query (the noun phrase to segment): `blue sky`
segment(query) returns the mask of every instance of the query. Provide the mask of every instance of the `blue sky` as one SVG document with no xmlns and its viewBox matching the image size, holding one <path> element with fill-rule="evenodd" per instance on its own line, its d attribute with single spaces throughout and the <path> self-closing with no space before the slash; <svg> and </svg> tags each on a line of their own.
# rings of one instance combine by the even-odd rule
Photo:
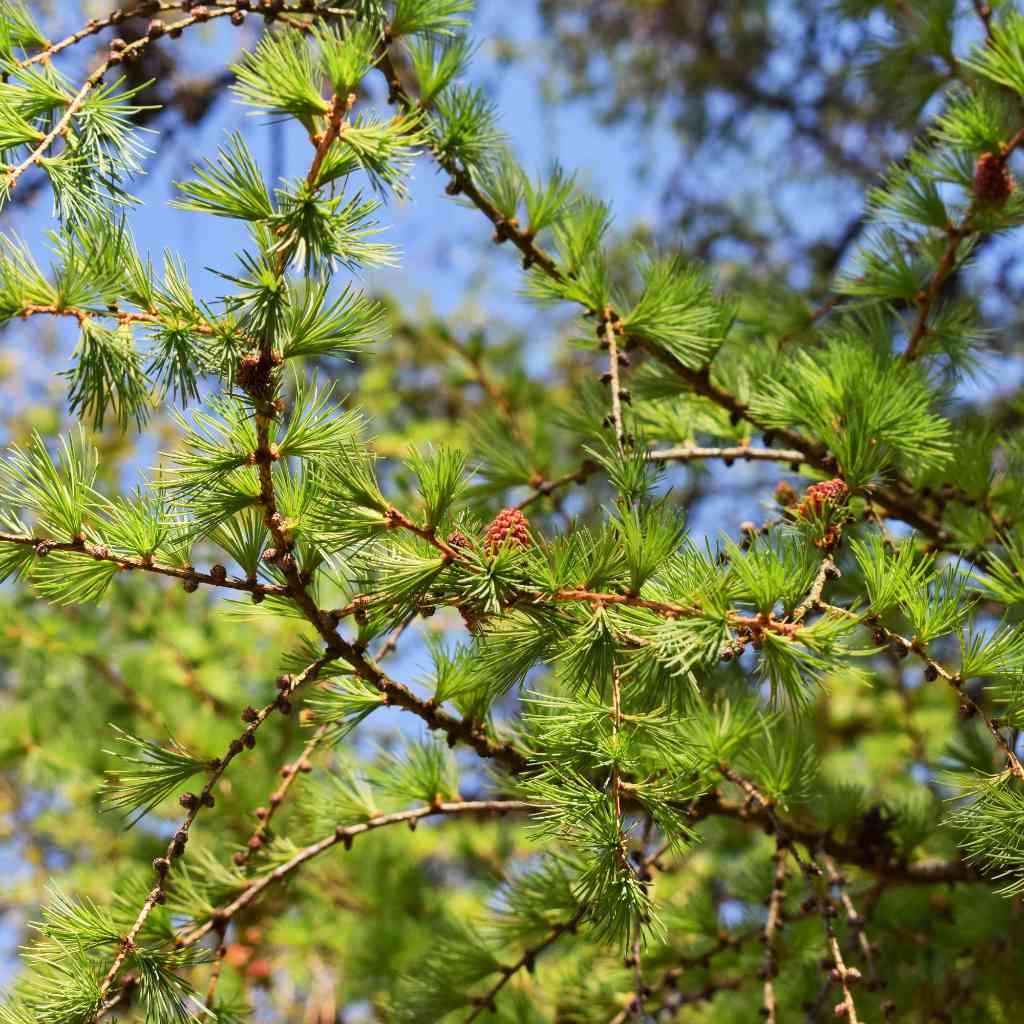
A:
<svg viewBox="0 0 1024 1024">
<path fill-rule="evenodd" d="M 536 174 L 555 160 L 579 174 L 580 183 L 613 202 L 619 224 L 630 224 L 657 214 L 658 190 L 636 187 L 632 170 L 652 140 L 634 129 L 597 126 L 587 103 L 546 105 L 538 85 L 545 71 L 546 50 L 538 44 L 540 25 L 533 1 L 513 5 L 484 3 L 472 33 L 481 45 L 471 73 L 472 81 L 485 87 L 502 112 L 501 123 L 524 167 Z M 245 231 L 235 223 L 168 209 L 167 202 L 174 194 L 172 182 L 188 177 L 195 154 L 211 155 L 228 132 L 240 129 L 270 178 L 271 168 L 278 167 L 285 176 L 297 176 L 308 168 L 309 142 L 295 126 L 274 127 L 231 100 L 222 100 L 197 132 L 189 131 L 165 143 L 158 134 L 149 136 L 149 173 L 136 190 L 144 205 L 132 213 L 130 222 L 141 249 L 157 253 L 168 246 L 183 256 L 191 271 L 195 288 L 205 298 L 216 293 L 217 281 L 200 268 L 230 265 L 231 253 L 244 244 Z M 384 237 L 405 253 L 399 269 L 379 273 L 369 279 L 413 304 L 427 294 L 440 312 L 452 312 L 464 297 L 466 284 L 480 271 L 479 251 L 491 237 L 487 223 L 443 194 L 445 179 L 423 160 L 416 166 L 408 201 L 389 205 L 380 218 L 390 228 Z M 251 18 L 244 29 L 235 29 L 222 19 L 188 35 L 174 44 L 188 69 L 201 75 L 231 59 L 243 39 L 250 44 L 256 37 L 259 19 Z M 27 212 L 12 206 L 0 216 L 0 225 L 35 242 L 50 224 L 50 207 L 42 194 Z M 508 285 L 518 280 L 513 257 L 502 254 L 488 263 L 506 298 Z M 96 47 L 88 40 L 58 67 L 71 73 L 81 67 L 79 56 L 94 56 Z M 84 20 L 66 13 L 46 28 L 56 38 Z M 513 63 L 504 62 L 494 41 L 498 33 L 520 53 Z M 374 81 L 379 105 L 380 81 Z"/>
</svg>

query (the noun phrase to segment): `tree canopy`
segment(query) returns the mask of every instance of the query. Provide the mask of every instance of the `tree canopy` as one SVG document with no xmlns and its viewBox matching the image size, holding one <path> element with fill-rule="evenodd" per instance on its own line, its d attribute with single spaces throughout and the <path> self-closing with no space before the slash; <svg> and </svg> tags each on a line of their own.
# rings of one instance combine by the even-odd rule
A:
<svg viewBox="0 0 1024 1024">
<path fill-rule="evenodd" d="M 579 167 L 524 168 L 498 106 L 479 80 L 471 0 L 141 0 L 50 39 L 42 7 L 9 0 L 0 9 L 0 216 L 9 219 L 33 188 L 53 201 L 48 233 L 0 232 L 0 322 L 56 385 L 40 408 L 6 413 L 0 473 L 0 590 L 3 898 L 21 955 L 0 1009 L 0 1024 L 275 1020 L 623 1024 L 629 1021 L 1003 1021 L 1021 1001 L 1024 874 L 1024 475 L 1014 249 L 1024 209 L 1015 171 L 1024 142 L 1024 14 L 1012 3 L 540 3 L 545 41 L 564 53 L 562 85 L 585 93 L 610 74 L 606 117 L 670 116 L 697 168 L 742 153 L 769 109 L 790 159 L 740 178 L 727 202 L 673 192 L 658 226 L 621 224 Z M 439 192 L 492 242 L 481 262 L 515 269 L 529 327 L 488 308 L 476 322 L 409 302 L 402 253 L 386 231 L 426 191 Z M 173 69 L 191 38 L 238 29 L 209 81 L 234 101 L 233 125 L 218 138 L 188 105 L 174 131 L 192 157 L 168 205 L 190 230 L 241 239 L 233 255 L 206 268 L 138 244 L 141 178 L 159 144 Z M 810 177 L 862 190 L 855 221 L 834 238 L 780 229 L 792 167 L 815 151 Z M 277 145 L 301 143 L 302 173 L 267 167 L 240 115 L 282 126 Z M 763 233 L 736 203 L 756 191 L 776 228 Z M 67 352 L 48 348 L 47 324 L 74 338 Z"/>
</svg>

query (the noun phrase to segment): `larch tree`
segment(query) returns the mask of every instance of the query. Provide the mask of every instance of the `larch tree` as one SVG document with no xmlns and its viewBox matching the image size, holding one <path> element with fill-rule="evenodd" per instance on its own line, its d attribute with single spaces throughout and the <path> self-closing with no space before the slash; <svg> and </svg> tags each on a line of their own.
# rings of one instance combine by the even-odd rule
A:
<svg viewBox="0 0 1024 1024">
<path fill-rule="evenodd" d="M 873 73 L 848 87 L 849 66 L 825 67 L 828 117 L 794 119 L 826 150 L 843 116 L 869 126 L 910 105 L 919 122 L 902 153 L 885 137 L 862 156 L 895 160 L 868 191 L 855 245 L 796 291 L 787 265 L 772 288 L 771 246 L 755 244 L 748 276 L 654 238 L 614 229 L 610 206 L 559 167 L 539 175 L 520 166 L 495 106 L 475 80 L 470 0 L 142 0 L 50 40 L 25 2 L 0 5 L 0 195 L 7 213 L 30 188 L 53 195 L 48 238 L 0 234 L 0 313 L 10 340 L 52 320 L 77 332 L 59 379 L 62 409 L 36 427 L 11 422 L 0 470 L 0 624 L 3 630 L 0 742 L 6 907 L 32 910 L 0 1016 L 2 1024 L 275 1020 L 623 1024 L 632 1021 L 1004 1022 L 1024 1000 L 1024 766 L 1019 727 L 1024 723 L 1024 449 L 1013 335 L 994 336 L 974 259 L 1024 223 L 1013 167 L 1024 142 L 1024 14 L 1007 4 L 843 0 L 828 15 L 873 38 Z M 137 73 L 215 23 L 242 27 L 250 44 L 212 74 L 248 112 L 302 129 L 303 173 L 274 180 L 239 130 L 226 134 L 177 183 L 173 214 L 212 232 L 231 219 L 246 241 L 202 298 L 184 258 L 139 251 L 132 224 L 161 89 Z M 383 233 L 398 201 L 416 201 L 415 166 L 476 217 L 559 342 L 543 373 L 513 330 L 471 331 L 400 308 L 401 258 Z M 673 4 L 565 4 L 565 16 L 660 18 L 710 62 L 700 74 L 756 104 L 767 102 L 750 67 L 720 54 L 731 37 L 752 46 L 744 16 L 690 22 Z M 687 526 L 722 497 L 750 509 L 735 535 Z M 100 42 L 100 57 L 75 78 L 61 62 Z M 411 676 L 391 667 L 410 644 L 422 656 Z M 392 295 L 370 293 L 364 275 L 393 275 Z M 745 492 L 728 483 L 734 465 L 749 467 Z M 1006 372 L 993 382 L 991 352 L 1004 353 Z"/>
</svg>

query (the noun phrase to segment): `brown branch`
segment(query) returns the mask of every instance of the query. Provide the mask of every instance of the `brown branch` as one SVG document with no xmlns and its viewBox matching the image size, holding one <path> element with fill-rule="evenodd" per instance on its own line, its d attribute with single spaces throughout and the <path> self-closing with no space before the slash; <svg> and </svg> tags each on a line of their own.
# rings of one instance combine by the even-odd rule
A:
<svg viewBox="0 0 1024 1024">
<path fill-rule="evenodd" d="M 983 709 L 970 695 L 964 687 L 964 680 L 959 673 L 950 671 L 940 662 L 928 655 L 923 645 L 915 638 L 909 639 L 878 624 L 876 627 L 887 640 L 909 653 L 915 654 L 926 666 L 926 673 L 934 678 L 942 678 L 959 696 L 961 706 L 973 716 L 979 716 L 987 729 L 1006 758 L 1007 770 L 1019 780 L 1024 782 L 1024 767 L 1016 755 L 1012 747 L 1000 731 L 997 720 L 986 716 Z"/>
<path fill-rule="evenodd" d="M 990 45 L 995 39 L 994 29 L 992 23 L 992 9 L 988 3 L 983 0 L 972 0 L 973 5 L 975 12 L 982 23 L 986 36 L 986 45 Z"/>
<path fill-rule="evenodd" d="M 702 447 L 690 445 L 683 445 L 671 448 L 651 450 L 645 454 L 645 459 L 652 462 L 691 461 L 710 459 L 723 459 L 729 466 L 736 460 L 751 461 L 773 461 L 798 464 L 806 460 L 803 451 L 792 449 L 759 448 L 746 445 L 726 447 Z"/>
<path fill-rule="evenodd" d="M 271 794 L 265 807 L 258 808 L 256 812 L 258 824 L 248 840 L 245 847 L 233 855 L 233 862 L 239 866 L 244 865 L 249 859 L 251 855 L 262 847 L 267 837 L 271 820 L 277 810 L 283 802 L 299 774 L 310 767 L 310 758 L 328 730 L 328 723 L 323 723 L 315 729 L 298 757 L 281 767 L 282 780 Z"/>
<path fill-rule="evenodd" d="M 860 973 L 854 968 L 847 967 L 844 961 L 841 947 L 832 923 L 833 905 L 822 896 L 819 900 L 819 905 L 829 951 L 835 966 L 831 970 L 832 980 L 839 980 L 842 992 L 842 1001 L 835 1006 L 835 1016 L 845 1018 L 853 1024 L 858 1024 L 858 1016 L 850 985 L 852 981 L 860 979 Z"/>
<path fill-rule="evenodd" d="M 154 907 L 165 902 L 168 887 L 167 880 L 173 862 L 184 854 L 191 827 L 202 807 L 214 806 L 212 791 L 231 763 L 243 750 L 255 744 L 254 734 L 263 723 L 280 705 L 280 701 L 289 697 L 301 686 L 315 677 L 325 665 L 334 659 L 333 654 L 326 654 L 307 667 L 303 672 L 289 678 L 289 683 L 279 697 L 259 710 L 247 709 L 250 713 L 242 715 L 248 724 L 238 737 L 231 742 L 223 756 L 211 763 L 211 769 L 205 785 L 199 794 L 184 794 L 181 805 L 188 807 L 188 813 L 170 840 L 163 857 L 153 862 L 158 882 L 147 896 L 132 926 L 122 938 L 118 952 L 100 983 L 96 998 L 104 1000 L 125 960 L 134 949 L 137 938 Z M 99 1014 L 91 1017 L 92 1021 L 98 1020 L 108 1007 L 101 1007 Z"/>
<path fill-rule="evenodd" d="M 261 848 L 268 834 L 271 820 L 285 800 L 299 773 L 309 770 L 311 756 L 328 731 L 329 723 L 325 722 L 315 729 L 298 757 L 282 767 L 280 771 L 282 780 L 271 794 L 265 807 L 258 808 L 256 812 L 258 824 L 242 850 L 235 853 L 233 860 L 236 865 L 244 865 L 254 851 Z M 395 628 L 377 653 L 377 660 L 384 658 L 394 650 L 414 616 L 409 616 Z"/>
<path fill-rule="evenodd" d="M 874 955 L 875 949 L 867 937 L 865 929 L 866 920 L 864 914 L 858 912 L 851 898 L 846 880 L 837 870 L 834 859 L 826 854 L 822 858 L 827 874 L 828 881 L 837 891 L 846 914 L 848 922 L 855 933 L 867 967 L 869 988 L 880 988 Z M 875 899 L 881 892 L 881 882 L 875 888 Z"/>
<path fill-rule="evenodd" d="M 441 538 L 437 536 L 436 528 L 432 526 L 422 526 L 407 517 L 396 508 L 390 506 L 384 514 L 385 519 L 390 527 L 400 527 L 417 535 L 444 554 L 447 561 L 467 564 L 471 564 L 471 560 L 464 554 Z"/>
<path fill-rule="evenodd" d="M 848 1020 L 853 1024 L 858 1024 L 857 1012 L 850 985 L 861 980 L 861 974 L 857 969 L 848 967 L 845 963 L 842 950 L 833 922 L 837 912 L 835 905 L 826 892 L 819 888 L 818 882 L 821 872 L 815 863 L 815 872 L 804 871 L 804 876 L 809 892 L 808 903 L 816 907 L 821 918 L 825 933 L 828 956 L 822 964 L 828 972 L 828 980 L 822 991 L 821 1000 L 826 996 L 831 983 L 839 982 L 842 992 L 842 1000 L 834 1006 L 834 1016 Z"/>
<path fill-rule="evenodd" d="M 622 403 L 622 393 L 620 379 L 620 359 L 616 337 L 616 319 L 611 309 L 606 307 L 602 315 L 603 344 L 608 349 L 608 381 L 611 391 L 611 418 L 614 431 L 617 451 L 621 454 L 624 450 L 626 438 L 623 424 Z"/>
<path fill-rule="evenodd" d="M 777 930 L 781 927 L 781 918 L 785 893 L 785 883 L 787 876 L 785 861 L 785 851 L 781 844 L 781 836 L 777 833 L 775 850 L 772 858 L 774 867 L 773 882 L 768 907 L 768 912 L 763 932 L 764 958 L 762 969 L 763 982 L 762 991 L 763 1015 L 768 1024 L 776 1024 L 776 1000 L 774 986 L 774 979 L 778 972 L 778 960 L 775 942 Z"/>
<path fill-rule="evenodd" d="M 495 1012 L 494 999 L 515 974 L 525 968 L 530 968 L 535 963 L 537 956 L 559 939 L 563 934 L 574 931 L 584 916 L 586 908 L 580 908 L 571 920 L 555 925 L 544 939 L 526 950 L 514 964 L 503 968 L 501 976 L 484 995 L 474 999 L 474 1007 L 464 1020 L 464 1024 L 470 1024 L 488 1010 Z"/>
<path fill-rule="evenodd" d="M 830 555 L 826 555 L 823 559 L 808 595 L 794 611 L 790 619 L 794 623 L 800 623 L 808 612 L 820 606 L 824 587 L 828 579 L 834 579 L 840 577 L 840 572 Z"/>
<path fill-rule="evenodd" d="M 18 67 L 26 67 L 39 62 L 47 62 L 64 50 L 90 37 L 130 19 L 181 10 L 186 6 L 186 0 L 145 0 L 133 8 L 115 10 L 107 17 L 90 19 L 83 28 L 55 43 L 50 43 L 43 49 L 18 63 Z M 307 3 L 299 6 L 280 8 L 279 15 L 294 12 L 319 14 L 326 16 L 353 17 L 358 13 L 354 9 L 325 6 L 311 12 Z M 225 8 L 225 13 L 230 14 L 239 9 L 234 0 L 209 0 L 206 8 Z M 251 13 L 269 17 L 273 8 L 269 5 L 263 8 L 256 7 Z"/>
<path fill-rule="evenodd" d="M 926 858 L 913 862 L 881 859 L 876 851 L 855 840 L 844 842 L 837 839 L 832 831 L 792 820 L 781 821 L 776 813 L 770 813 L 763 805 L 759 810 L 750 799 L 739 802 L 723 798 L 715 791 L 700 796 L 686 810 L 691 821 L 696 822 L 712 817 L 724 817 L 742 824 L 763 829 L 770 827 L 773 834 L 777 834 L 777 826 L 781 825 L 785 837 L 792 843 L 799 843 L 806 848 L 830 854 L 840 863 L 857 867 L 881 880 L 898 885 L 925 885 L 949 883 L 979 883 L 987 881 L 973 865 L 962 859 L 947 861 L 935 858 Z"/>
<path fill-rule="evenodd" d="M 661 1005 L 655 1012 L 660 1016 L 660 1012 L 667 1012 L 672 1017 L 685 1006 L 694 1005 L 712 1000 L 719 992 L 739 990 L 749 980 L 746 976 L 718 981 L 710 981 L 700 989 L 687 993 L 676 992 L 674 982 L 664 984 L 661 989 L 668 994 L 663 995 Z M 608 1024 L 623 1024 L 636 1011 L 636 1000 L 632 999 L 628 1005 L 610 1020 Z M 671 972 L 666 972 L 667 978 Z"/>
<path fill-rule="evenodd" d="M 928 333 L 928 319 L 938 294 L 955 267 L 957 253 L 963 240 L 973 233 L 972 220 L 979 208 L 978 200 L 974 200 L 959 223 L 950 223 L 947 228 L 948 241 L 938 265 L 928 285 L 917 297 L 918 314 L 902 358 L 904 365 L 919 358 L 921 346 Z M 1004 163 L 1011 153 L 1024 142 L 1024 129 L 1022 127 L 1002 149 L 1000 159 Z"/>
<path fill-rule="evenodd" d="M 998 720 L 986 717 L 983 707 L 965 690 L 963 677 L 929 655 L 924 645 L 915 637 L 910 639 L 883 626 L 878 619 L 869 612 L 858 615 L 846 609 L 819 601 L 818 606 L 822 611 L 861 621 L 869 625 L 887 642 L 906 653 L 916 655 L 926 665 L 926 676 L 932 679 L 941 678 L 958 694 L 961 707 L 971 716 L 979 716 L 1005 757 L 1008 771 L 1024 783 L 1024 766 L 1016 755 L 1012 746 L 999 730 Z"/>
<path fill-rule="evenodd" d="M 599 470 L 597 464 L 587 460 L 580 469 L 551 480 L 541 480 L 535 484 L 529 495 L 518 503 L 514 507 L 520 511 L 528 507 L 541 498 L 549 496 L 566 485 L 582 482 Z"/>
<path fill-rule="evenodd" d="M 175 329 L 180 328 L 181 324 L 162 318 L 156 310 L 134 311 L 121 310 L 117 308 L 99 309 L 90 309 L 78 306 L 68 306 L 52 304 L 41 304 L 27 303 L 14 315 L 24 320 L 39 315 L 71 317 L 77 320 L 80 325 L 85 321 L 94 318 L 104 318 L 116 320 L 120 325 L 129 325 L 138 324 L 159 326 Z M 208 323 L 187 324 L 188 330 L 201 335 L 212 335 L 215 329 Z"/>
<path fill-rule="evenodd" d="M 150 0 L 132 8 L 116 10 L 106 17 L 90 19 L 83 28 L 55 43 L 50 43 L 36 54 L 18 62 L 18 67 L 26 67 L 39 62 L 47 62 L 62 51 L 92 36 L 132 18 L 152 15 L 173 10 L 181 10 L 184 5 L 183 0 L 175 2 L 161 2 Z"/>
<path fill-rule="evenodd" d="M 317 187 L 321 167 L 331 146 L 343 133 L 347 125 L 346 119 L 356 100 L 355 94 L 351 93 L 344 98 L 332 95 L 330 109 L 326 118 L 326 128 L 320 137 L 314 140 L 316 144 L 315 153 L 306 177 L 306 183 L 309 188 Z"/>
<path fill-rule="evenodd" d="M 808 877 L 820 873 L 816 865 L 804 859 L 797 850 L 788 828 L 783 826 L 775 811 L 775 801 L 767 796 L 751 781 L 738 773 L 723 760 L 718 766 L 719 773 L 726 779 L 741 788 L 746 796 L 746 803 L 751 804 L 757 803 L 761 805 L 771 831 L 776 837 L 777 844 L 791 853 L 802 872 Z"/>
<path fill-rule="evenodd" d="M 260 400 L 255 419 L 257 438 L 256 461 L 260 486 L 259 500 L 264 512 L 264 520 L 274 539 L 277 565 L 285 578 L 287 594 L 323 638 L 330 658 L 346 660 L 358 677 L 376 687 L 390 704 L 413 712 L 433 730 L 444 731 L 450 744 L 461 741 L 472 747 L 480 756 L 496 760 L 509 770 L 520 771 L 526 766 L 525 756 L 510 743 L 499 742 L 488 737 L 483 724 L 457 718 L 440 710 L 435 701 L 421 701 L 406 686 L 388 678 L 357 644 L 348 642 L 338 635 L 334 616 L 321 611 L 313 599 L 291 553 L 293 542 L 284 532 L 284 522 L 277 508 L 272 471 L 274 456 L 270 443 L 270 425 L 278 410 L 274 399 Z M 434 531 L 417 525 L 393 508 L 386 515 L 392 522 L 424 537 L 456 562 L 465 557 L 435 536 Z M 321 138 L 315 139 L 314 168 L 321 163 L 328 146 L 341 132 L 343 125 L 336 119 L 340 105 L 336 97 L 329 120 L 338 126 L 334 132 L 329 125 Z M 348 113 L 351 103 L 346 96 L 343 110 Z M 281 262 L 277 273 L 283 274 L 285 266 Z M 264 346 L 265 353 L 270 343 L 266 342 Z"/>
<path fill-rule="evenodd" d="M 70 542 L 56 542 L 50 539 L 6 533 L 0 533 L 0 542 L 34 548 L 38 557 L 44 557 L 53 551 L 73 553 L 116 564 L 124 571 L 141 571 L 179 579 L 189 584 L 199 584 L 247 592 L 262 597 L 287 595 L 287 588 L 271 584 L 265 584 L 252 580 L 229 577 L 225 574 L 199 572 L 190 566 L 180 567 L 157 563 L 138 557 L 120 556 L 113 553 L 103 544 L 94 544 L 83 540 Z"/>
<path fill-rule="evenodd" d="M 423 701 L 416 697 L 406 686 L 391 679 L 377 666 L 352 645 L 335 636 L 333 645 L 339 656 L 348 662 L 357 676 L 380 690 L 388 704 L 408 710 L 423 720 L 429 729 L 444 731 L 451 746 L 460 741 L 474 749 L 481 757 L 493 760 L 514 774 L 525 771 L 528 759 L 513 743 L 496 740 L 489 737 L 483 724 L 455 717 L 439 709 L 433 700 Z"/>
<path fill-rule="evenodd" d="M 632 874 L 633 870 L 629 862 L 626 837 L 623 831 L 623 809 L 622 804 L 623 782 L 618 764 L 620 733 L 623 718 L 621 706 L 621 680 L 619 667 L 613 664 L 611 674 L 611 745 L 613 758 L 611 783 L 613 808 L 617 832 L 617 840 L 616 859 L 620 870 Z"/>
<path fill-rule="evenodd" d="M 206 1002 L 207 1006 L 211 1005 L 220 978 L 227 949 L 225 939 L 224 930 L 220 929 L 218 933 L 219 941 L 215 952 L 213 965 L 206 992 Z"/>
<path fill-rule="evenodd" d="M 135 57 L 162 35 L 163 31 L 155 32 L 151 30 L 119 51 L 114 51 L 89 75 L 76 95 L 70 99 L 63 114 L 27 157 L 19 165 L 7 168 L 5 175 L 5 187 L 8 192 L 12 192 L 23 174 L 43 159 L 50 148 L 58 138 L 66 136 L 75 117 L 86 102 L 92 91 L 99 85 L 110 68 Z M 207 9 L 202 13 L 194 13 L 167 26 L 166 31 L 179 32 L 193 25 L 229 15 L 236 9 L 232 7 Z"/>
<path fill-rule="evenodd" d="M 248 883 L 244 891 L 232 901 L 217 909 L 210 920 L 179 937 L 176 943 L 178 947 L 191 946 L 220 924 L 225 925 L 238 912 L 255 901 L 266 889 L 286 877 L 303 864 L 340 843 L 348 848 L 357 836 L 389 825 L 414 822 L 432 816 L 471 814 L 504 814 L 509 812 L 530 810 L 534 805 L 518 800 L 470 801 L 442 802 L 404 811 L 378 815 L 363 822 L 347 826 L 338 826 L 330 835 L 298 851 L 288 860 L 270 872 Z"/>
</svg>

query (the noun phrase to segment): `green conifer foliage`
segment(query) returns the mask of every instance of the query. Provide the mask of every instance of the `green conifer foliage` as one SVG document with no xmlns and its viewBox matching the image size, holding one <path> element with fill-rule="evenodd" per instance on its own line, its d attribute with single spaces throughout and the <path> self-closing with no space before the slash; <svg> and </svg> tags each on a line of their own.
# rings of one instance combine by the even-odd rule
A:
<svg viewBox="0 0 1024 1024">
<path fill-rule="evenodd" d="M 148 2 L 137 9 L 156 20 L 78 83 L 59 71 L 61 53 L 120 24 L 115 14 L 62 41 L 46 40 L 23 2 L 0 7 L 0 200 L 10 204 L 33 177 L 52 190 L 56 227 L 45 240 L 0 239 L 0 319 L 62 318 L 80 331 L 62 381 L 70 431 L 10 445 L 0 462 L 0 575 L 10 582 L 0 613 L 7 643 L 0 732 L 4 785 L 48 802 L 15 836 L 53 877 L 0 1014 L 0 1024 L 284 1020 L 624 1024 L 628 1021 L 1001 1021 L 1023 1003 L 1024 877 L 1024 583 L 1020 436 L 958 416 L 954 394 L 987 343 L 976 300 L 953 283 L 981 244 L 1024 223 L 1014 166 L 1024 139 L 1024 16 L 1009 5 L 928 3 L 926 46 L 955 67 L 927 134 L 867 197 L 872 229 L 826 304 L 795 329 L 765 331 L 749 296 L 727 294 L 711 265 L 615 240 L 611 209 L 559 166 L 536 178 L 517 164 L 496 108 L 474 80 L 469 0 Z M 231 66 L 233 98 L 248 111 L 298 122 L 309 142 L 305 174 L 275 183 L 239 133 L 200 157 L 172 203 L 181 217 L 236 219 L 249 233 L 234 265 L 216 267 L 222 294 L 199 302 L 181 258 L 140 254 L 131 233 L 133 183 L 147 149 L 120 66 L 215 19 L 259 23 L 258 43 Z M 553 317 L 573 316 L 575 349 L 589 370 L 556 417 L 519 363 L 496 375 L 488 345 L 435 324 L 403 327 L 349 272 L 401 262 L 381 237 L 395 201 L 415 196 L 412 162 L 431 165 L 522 262 L 523 290 Z M 330 381 L 346 359 L 372 373 L 409 342 L 483 389 L 490 410 L 445 438 L 363 407 Z M 686 525 L 687 494 L 665 484 L 667 467 L 741 460 L 785 470 L 767 521 L 703 542 Z M 149 436 L 162 451 L 141 482 L 125 484 L 107 438 Z M 386 658 L 421 628 L 427 655 L 418 674 L 394 675 Z M 982 42 L 954 56 L 950 24 L 961 15 L 981 19 Z M 578 517 L 562 501 L 573 484 L 587 492 Z"/>
</svg>

